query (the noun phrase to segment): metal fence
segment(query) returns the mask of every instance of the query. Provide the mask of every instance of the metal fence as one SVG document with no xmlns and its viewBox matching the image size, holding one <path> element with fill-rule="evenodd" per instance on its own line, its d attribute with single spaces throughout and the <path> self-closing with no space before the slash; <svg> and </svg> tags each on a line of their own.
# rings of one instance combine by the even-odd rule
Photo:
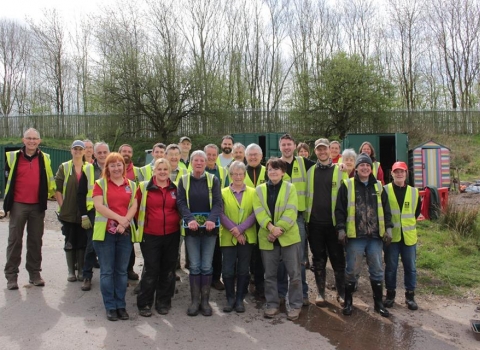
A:
<svg viewBox="0 0 480 350">
<path fill-rule="evenodd" d="M 43 137 L 62 138 L 73 138 L 81 135 L 97 139 L 110 139 L 117 135 L 137 140 L 157 138 L 159 135 L 151 126 L 147 118 L 140 116 L 127 118 L 117 115 L 31 115 L 27 116 L 10 116 L 1 120 L 0 125 L 0 135 L 4 137 L 19 137 L 29 126 L 38 129 Z M 293 134 L 310 135 L 317 135 L 323 131 L 318 126 L 323 124 L 329 117 L 327 113 L 319 113 L 314 117 L 306 118 L 295 116 L 292 112 L 284 110 L 271 112 L 259 110 L 245 110 L 218 113 L 207 115 L 199 115 L 191 116 L 182 120 L 177 130 L 177 135 L 208 135 L 214 136 L 237 133 L 266 133 L 287 131 Z M 388 111 L 381 115 L 373 114 L 368 117 L 364 118 L 347 132 L 355 133 L 401 132 L 426 131 L 438 134 L 475 134 L 480 133 L 480 111 Z"/>
</svg>

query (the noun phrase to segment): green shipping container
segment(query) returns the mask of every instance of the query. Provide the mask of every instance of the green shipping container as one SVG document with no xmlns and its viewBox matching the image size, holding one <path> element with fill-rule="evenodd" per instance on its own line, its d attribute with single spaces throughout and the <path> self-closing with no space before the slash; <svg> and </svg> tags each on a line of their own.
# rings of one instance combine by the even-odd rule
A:
<svg viewBox="0 0 480 350">
<path fill-rule="evenodd" d="M 264 164 L 269 158 L 274 157 L 278 157 L 282 155 L 279 149 L 279 140 L 281 136 L 285 134 L 284 132 L 280 133 L 257 133 L 233 134 L 234 142 L 241 142 L 246 148 L 249 144 L 254 143 L 258 144 L 261 148 L 263 152 L 263 158 L 262 163 Z"/>
<path fill-rule="evenodd" d="M 347 134 L 343 141 L 342 150 L 352 147 L 357 154 L 363 142 L 367 141 L 371 143 L 375 151 L 377 161 L 379 161 L 384 172 L 384 177 L 386 182 L 390 182 L 390 174 L 392 166 L 396 161 L 402 161 L 408 164 L 409 160 L 408 152 L 409 148 L 408 143 L 408 133 L 387 133 L 383 134 Z"/>
</svg>

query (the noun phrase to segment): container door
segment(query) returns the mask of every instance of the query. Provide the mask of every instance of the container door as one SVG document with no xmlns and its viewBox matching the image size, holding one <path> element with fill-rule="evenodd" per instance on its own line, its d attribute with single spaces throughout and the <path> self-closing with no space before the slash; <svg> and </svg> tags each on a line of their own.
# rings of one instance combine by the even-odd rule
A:
<svg viewBox="0 0 480 350">
<path fill-rule="evenodd" d="M 423 186 L 421 187 L 430 186 L 441 187 L 440 181 L 441 179 L 440 149 L 436 148 L 424 148 L 422 150 L 423 172 Z"/>
<path fill-rule="evenodd" d="M 396 161 L 402 161 L 408 164 L 408 134 L 404 133 L 396 133 L 395 136 Z"/>
</svg>

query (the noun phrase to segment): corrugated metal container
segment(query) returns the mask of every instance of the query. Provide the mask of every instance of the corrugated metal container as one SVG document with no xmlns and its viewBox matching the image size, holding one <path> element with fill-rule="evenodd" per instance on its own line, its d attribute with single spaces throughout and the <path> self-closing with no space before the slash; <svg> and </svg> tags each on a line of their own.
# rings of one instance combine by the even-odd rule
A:
<svg viewBox="0 0 480 350">
<path fill-rule="evenodd" d="M 434 186 L 438 188 L 444 187 L 449 188 L 450 186 L 450 150 L 449 148 L 431 140 L 417 146 L 410 151 L 410 164 L 409 166 L 411 177 L 415 187 L 423 188 L 427 186 Z"/>
<path fill-rule="evenodd" d="M 40 146 L 40 149 L 44 152 L 49 154 L 51 159 L 51 163 L 52 169 L 54 176 L 60 165 L 60 164 L 71 159 L 72 158 L 70 150 L 63 150 Z M 6 166 L 6 152 L 16 151 L 23 147 L 23 144 L 19 144 L 15 145 L 0 145 L 0 154 L 4 154 L 1 158 L 0 165 L 0 171 L 4 175 L 0 176 L 0 180 L 1 198 L 5 197 L 4 196 L 4 192 L 7 180 L 5 172 Z"/>
</svg>

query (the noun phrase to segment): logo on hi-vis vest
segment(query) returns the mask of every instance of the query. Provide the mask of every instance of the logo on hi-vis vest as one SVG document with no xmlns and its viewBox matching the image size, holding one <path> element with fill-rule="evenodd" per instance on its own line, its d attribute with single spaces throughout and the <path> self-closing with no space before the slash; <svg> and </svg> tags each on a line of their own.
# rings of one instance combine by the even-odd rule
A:
<svg viewBox="0 0 480 350">
<path fill-rule="evenodd" d="M 293 171 L 296 172 L 298 172 L 298 167 L 293 167 Z"/>
<path fill-rule="evenodd" d="M 337 186 L 337 182 L 336 181 L 332 181 L 332 187 L 336 187 Z"/>
<path fill-rule="evenodd" d="M 404 202 L 404 207 L 407 209 L 411 208 L 410 207 L 410 202 Z"/>
</svg>

